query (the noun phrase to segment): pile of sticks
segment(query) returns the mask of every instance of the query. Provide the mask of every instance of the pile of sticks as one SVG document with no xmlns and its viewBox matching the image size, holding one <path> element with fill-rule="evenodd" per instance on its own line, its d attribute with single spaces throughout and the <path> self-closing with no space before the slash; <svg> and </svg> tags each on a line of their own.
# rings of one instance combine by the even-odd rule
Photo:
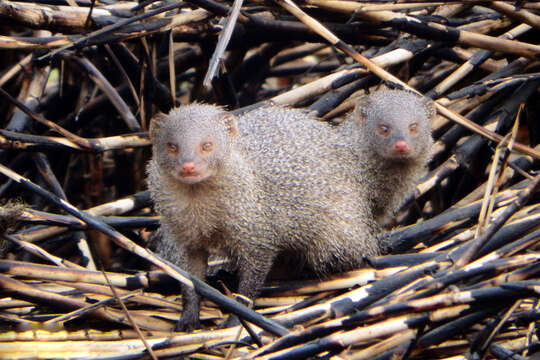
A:
<svg viewBox="0 0 540 360">
<path fill-rule="evenodd" d="M 540 228 L 539 165 L 540 5 L 533 2 L 477 1 L 443 2 L 409 1 L 377 1 L 372 3 L 334 0 L 294 0 L 218 2 L 214 0 L 117 2 L 78 0 L 44 0 L 37 2 L 0 0 L 0 112 L 3 116 L 0 131 L 0 234 L 0 358 L 173 358 L 181 356 L 199 359 L 235 358 L 292 359 L 317 358 L 370 359 L 521 359 L 540 356 L 538 332 L 540 281 Z M 151 233 L 159 226 L 146 188 L 144 168 L 150 154 L 147 130 L 152 115 L 192 101 L 216 102 L 239 114 L 270 102 L 309 109 L 326 121 L 339 123 L 354 106 L 355 98 L 382 85 L 415 91 L 434 100 L 438 114 L 432 124 L 436 147 L 429 171 L 383 235 L 391 248 L 388 255 L 367 259 L 365 268 L 324 278 L 279 279 L 268 283 L 252 307 L 243 305 L 228 292 L 223 271 L 214 272 L 210 286 L 152 253 Z M 172 331 L 181 311 L 180 282 L 194 287 L 204 299 L 201 313 L 203 329 L 188 334 Z M 217 327 L 230 312 L 238 315 L 243 325 L 221 329 Z"/>
</svg>

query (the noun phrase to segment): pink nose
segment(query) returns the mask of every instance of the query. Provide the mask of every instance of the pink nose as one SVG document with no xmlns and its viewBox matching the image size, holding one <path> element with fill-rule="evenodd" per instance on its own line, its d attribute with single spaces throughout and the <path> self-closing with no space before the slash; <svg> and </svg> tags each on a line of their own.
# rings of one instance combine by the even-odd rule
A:
<svg viewBox="0 0 540 360">
<path fill-rule="evenodd" d="M 399 140 L 394 143 L 394 150 L 397 152 L 405 153 L 409 151 L 409 146 L 407 142 L 403 140 Z"/>
<path fill-rule="evenodd" d="M 195 170 L 196 168 L 194 163 L 192 162 L 184 162 L 182 165 L 182 173 L 187 174 L 191 174 L 196 171 Z"/>
</svg>

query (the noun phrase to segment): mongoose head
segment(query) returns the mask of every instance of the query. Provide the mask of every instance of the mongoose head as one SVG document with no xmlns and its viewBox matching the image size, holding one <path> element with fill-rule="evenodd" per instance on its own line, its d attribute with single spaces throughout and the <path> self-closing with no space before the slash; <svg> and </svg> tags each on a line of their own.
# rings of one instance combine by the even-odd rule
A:
<svg viewBox="0 0 540 360">
<path fill-rule="evenodd" d="M 216 106 L 196 103 L 173 109 L 168 115 L 158 114 L 152 120 L 149 131 L 151 140 L 153 144 L 153 155 L 163 173 L 182 183 L 190 185 L 202 182 L 217 174 L 222 164 L 230 155 L 232 143 L 237 134 L 236 120 L 233 115 Z"/>
<path fill-rule="evenodd" d="M 370 151 L 384 159 L 403 162 L 416 160 L 424 157 L 431 152 L 432 139 L 429 119 L 435 115 L 435 109 L 432 102 L 408 91 L 396 90 L 380 90 L 369 95 L 358 102 L 355 110 L 356 116 L 364 132 L 364 138 Z"/>
</svg>

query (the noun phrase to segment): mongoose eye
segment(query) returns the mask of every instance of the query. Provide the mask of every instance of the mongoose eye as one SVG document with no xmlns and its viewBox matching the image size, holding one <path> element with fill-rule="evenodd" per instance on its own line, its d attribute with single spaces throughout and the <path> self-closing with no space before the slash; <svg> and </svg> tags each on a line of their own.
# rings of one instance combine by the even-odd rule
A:
<svg viewBox="0 0 540 360">
<path fill-rule="evenodd" d="M 413 123 L 409 125 L 409 132 L 412 134 L 416 134 L 418 130 L 418 125 L 417 123 Z"/>
<path fill-rule="evenodd" d="M 213 143 L 211 142 L 204 142 L 201 146 L 202 150 L 206 152 L 210 152 L 211 151 L 213 147 Z"/>
<path fill-rule="evenodd" d="M 381 135 L 386 137 L 387 136 L 390 134 L 390 130 L 391 130 L 389 126 L 388 125 L 384 125 L 380 124 L 378 127 L 378 133 Z"/>
<path fill-rule="evenodd" d="M 176 144 L 172 143 L 167 143 L 167 149 L 169 153 L 174 155 L 178 154 L 178 146 Z"/>
</svg>

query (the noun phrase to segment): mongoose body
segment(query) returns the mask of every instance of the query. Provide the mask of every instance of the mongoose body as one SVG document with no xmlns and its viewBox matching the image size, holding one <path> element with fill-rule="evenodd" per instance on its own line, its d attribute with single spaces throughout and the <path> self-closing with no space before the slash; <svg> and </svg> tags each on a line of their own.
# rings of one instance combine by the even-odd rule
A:
<svg viewBox="0 0 540 360">
<path fill-rule="evenodd" d="M 363 176 L 356 176 L 356 155 L 347 143 L 342 141 L 340 133 L 330 125 L 313 119 L 302 111 L 273 106 L 252 111 L 239 118 L 237 128 L 234 118 L 221 108 L 212 105 L 192 104 L 174 110 L 168 115 L 154 118 L 150 130 L 154 155 L 148 166 L 149 185 L 157 212 L 161 215 L 162 235 L 161 253 L 195 276 L 204 278 L 209 253 L 216 248 L 226 251 L 236 263 L 239 273 L 239 292 L 251 298 L 256 296 L 276 256 L 283 252 L 296 255 L 317 271 L 346 270 L 361 264 L 363 257 L 378 254 L 380 250 L 375 237 L 378 227 L 370 216 L 364 192 Z M 199 298 L 191 288 L 183 287 L 184 310 L 177 328 L 188 330 L 198 326 Z M 175 248 L 178 252 L 177 256 L 169 252 Z"/>
</svg>

